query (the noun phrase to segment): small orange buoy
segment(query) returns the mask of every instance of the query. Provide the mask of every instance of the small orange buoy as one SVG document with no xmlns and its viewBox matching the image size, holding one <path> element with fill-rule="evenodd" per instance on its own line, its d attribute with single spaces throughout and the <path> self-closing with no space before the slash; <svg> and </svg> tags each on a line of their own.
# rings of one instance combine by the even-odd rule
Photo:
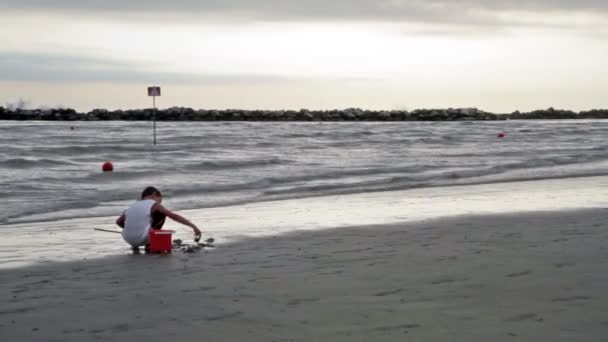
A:
<svg viewBox="0 0 608 342">
<path fill-rule="evenodd" d="M 105 162 L 102 166 L 102 171 L 105 172 L 109 172 L 113 171 L 113 164 L 110 162 Z"/>
<path fill-rule="evenodd" d="M 503 132 L 501 132 L 497 134 L 497 137 L 500 138 L 505 138 L 505 133 Z"/>
</svg>

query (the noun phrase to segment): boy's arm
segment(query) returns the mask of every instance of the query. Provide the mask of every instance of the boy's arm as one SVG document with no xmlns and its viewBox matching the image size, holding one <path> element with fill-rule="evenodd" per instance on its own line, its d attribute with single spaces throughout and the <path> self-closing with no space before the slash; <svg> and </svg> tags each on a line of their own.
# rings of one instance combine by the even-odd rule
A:
<svg viewBox="0 0 608 342">
<path fill-rule="evenodd" d="M 190 221 L 182 216 L 178 214 L 172 212 L 160 204 L 156 204 L 154 209 L 153 207 L 153 211 L 157 211 L 165 215 L 175 221 L 190 227 L 194 230 L 195 236 L 195 238 L 200 238 L 201 234 L 202 234 L 198 227 Z"/>
<path fill-rule="evenodd" d="M 116 224 L 120 227 L 124 229 L 125 219 L 125 215 L 124 213 L 116 220 Z"/>
</svg>

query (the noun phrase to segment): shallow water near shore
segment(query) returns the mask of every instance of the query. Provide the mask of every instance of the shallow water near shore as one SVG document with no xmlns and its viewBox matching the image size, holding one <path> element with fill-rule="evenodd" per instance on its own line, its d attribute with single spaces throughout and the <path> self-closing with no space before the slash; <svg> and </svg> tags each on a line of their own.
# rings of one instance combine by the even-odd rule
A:
<svg viewBox="0 0 608 342">
<path fill-rule="evenodd" d="M 261 202 L 234 206 L 180 211 L 180 213 L 196 222 L 204 232 L 204 237 L 215 237 L 217 249 L 225 244 L 250 238 L 283 234 L 300 231 L 335 229 L 364 225 L 400 224 L 456 216 L 608 208 L 608 177 L 582 177 L 574 178 L 442 187 L 285 200 Z M 93 228 L 119 230 L 114 224 L 115 217 L 95 217 L 76 219 L 6 225 L 0 225 L 3 237 L 0 241 L 0 268 L 13 268 L 31 264 L 98 258 L 106 256 L 131 254 L 130 250 L 118 234 L 94 231 Z M 174 238 L 191 239 L 191 230 L 169 220 L 165 228 L 176 230 Z"/>
</svg>

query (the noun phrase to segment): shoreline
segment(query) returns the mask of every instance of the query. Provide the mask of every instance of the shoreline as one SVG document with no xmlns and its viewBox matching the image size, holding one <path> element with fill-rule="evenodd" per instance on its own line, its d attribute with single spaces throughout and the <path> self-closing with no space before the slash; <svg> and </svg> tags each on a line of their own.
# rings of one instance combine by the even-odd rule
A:
<svg viewBox="0 0 608 342">
<path fill-rule="evenodd" d="M 608 200 L 603 189 L 608 189 L 608 176 L 504 183 L 428 188 L 317 197 L 251 203 L 237 206 L 182 210 L 178 212 L 197 223 L 207 237 L 215 237 L 218 246 L 253 237 L 276 236 L 297 231 L 311 231 L 365 225 L 413 223 L 425 220 L 466 215 L 501 214 L 603 208 L 607 208 Z M 128 246 L 118 237 L 111 234 L 93 232 L 93 228 L 116 229 L 114 221 L 120 213 L 119 209 L 114 216 L 104 216 L 0 225 L 3 235 L 0 245 L 0 270 L 35 263 L 78 260 L 89 256 L 82 252 L 84 247 L 92 256 L 105 256 L 129 253 Z M 165 228 L 177 231 L 174 238 L 189 239 L 191 230 L 169 220 Z"/>
<path fill-rule="evenodd" d="M 538 177 L 526 177 L 518 179 L 514 178 L 488 181 L 477 181 L 448 184 L 438 184 L 414 186 L 409 185 L 387 189 L 380 188 L 362 189 L 351 189 L 341 190 L 320 194 L 308 194 L 297 196 L 280 196 L 276 198 L 237 201 L 225 204 L 196 207 L 187 207 L 174 209 L 178 211 L 196 211 L 200 210 L 230 208 L 268 202 L 275 202 L 321 198 L 339 196 L 363 196 L 367 194 L 390 192 L 398 192 L 429 189 L 442 188 L 460 187 L 508 184 L 511 183 L 554 181 L 576 179 L 608 177 L 608 173 L 594 173 L 560 176 Z M 44 216 L 50 214 L 45 212 L 32 215 L 24 216 L 24 218 L 29 217 L 35 217 L 30 219 L 25 219 L 13 218 L 11 222 L 0 222 L 0 229 L 5 226 L 62 221 L 72 219 L 95 219 L 109 217 L 104 215 L 86 216 L 75 216 L 69 217 L 61 216 L 54 218 L 44 218 Z"/>
<path fill-rule="evenodd" d="M 406 339 L 432 341 L 460 340 L 465 341 L 535 341 L 548 339 L 598 341 L 608 333 L 608 322 L 605 317 L 608 305 L 603 285 L 607 282 L 608 250 L 603 244 L 607 237 L 608 209 L 499 214 L 463 215 L 411 222 L 353 226 L 333 229 L 295 231 L 279 235 L 252 237 L 225 244 L 205 254 L 175 254 L 171 256 L 111 255 L 96 259 L 44 264 L 1 271 L 0 289 L 4 294 L 0 316 L 0 335 L 10 339 L 34 341 L 79 341 L 93 339 L 116 341 L 144 340 L 160 341 L 172 336 L 182 340 L 239 341 L 393 341 Z M 52 321 L 47 317 L 62 317 Z"/>
</svg>

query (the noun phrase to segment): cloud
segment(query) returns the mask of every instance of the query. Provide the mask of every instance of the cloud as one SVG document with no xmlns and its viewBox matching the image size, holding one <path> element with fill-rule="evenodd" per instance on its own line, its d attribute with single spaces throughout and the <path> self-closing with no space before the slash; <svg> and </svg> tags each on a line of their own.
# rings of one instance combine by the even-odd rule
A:
<svg viewBox="0 0 608 342">
<path fill-rule="evenodd" d="M 287 79 L 271 75 L 221 74 L 182 73 L 155 71 L 151 72 L 142 69 L 133 63 L 111 60 L 51 54 L 35 54 L 4 52 L 0 52 L 0 81 L 31 81 L 54 82 L 106 82 L 157 83 L 169 83 L 173 82 L 182 83 L 211 84 L 215 85 L 226 84 L 253 84 L 283 82 Z"/>
<path fill-rule="evenodd" d="M 455 7 L 474 8 L 478 8 L 488 10 L 498 10 L 521 11 L 521 10 L 542 12 L 551 11 L 603 11 L 608 11 L 608 3 L 604 0 L 579 0 L 575 1 L 569 0 L 507 0 L 503 1 L 497 0 L 440 0 L 438 1 L 431 1 L 435 3 L 451 4 Z"/>
<path fill-rule="evenodd" d="M 109 14 L 118 15 L 175 15 L 189 17 L 193 16 L 227 18 L 231 17 L 258 20 L 363 20 L 386 21 L 410 21 L 419 22 L 424 21 L 459 22 L 470 20 L 482 22 L 487 21 L 488 15 L 505 11 L 527 11 L 543 13 L 571 11 L 608 12 L 608 1 L 604 0 L 423 0 L 281 0 L 134 0 L 127 1 L 121 0 L 57 0 L 53 1 L 43 0 L 3 0 L 0 5 L 0 9 L 84 14 L 95 15 Z"/>
</svg>

